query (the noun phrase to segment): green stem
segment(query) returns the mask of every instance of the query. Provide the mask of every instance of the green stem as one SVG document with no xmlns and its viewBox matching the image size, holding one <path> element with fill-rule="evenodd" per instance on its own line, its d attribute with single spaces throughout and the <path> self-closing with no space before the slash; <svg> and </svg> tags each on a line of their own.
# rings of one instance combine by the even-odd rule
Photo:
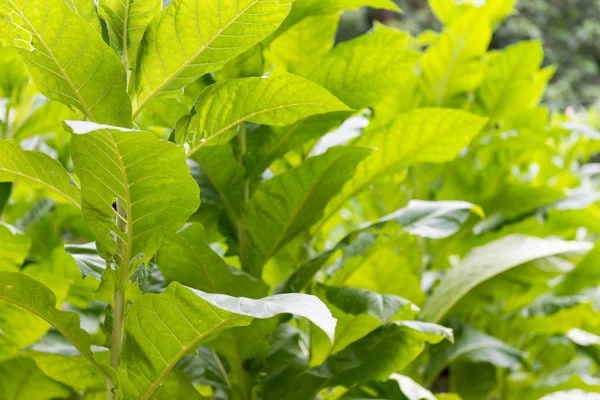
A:
<svg viewBox="0 0 600 400">
<path fill-rule="evenodd" d="M 243 167 L 243 159 L 245 154 L 247 150 L 246 135 L 246 127 L 245 123 L 241 123 L 238 125 L 237 146 L 237 161 L 239 166 Z M 244 229 L 243 222 L 241 214 L 238 214 L 236 224 L 238 236 L 238 244 L 240 251 L 240 260 L 243 260 L 242 253 L 244 246 Z M 243 187 L 244 199 L 244 204 L 248 201 L 249 195 L 249 179 L 245 176 L 242 183 Z"/>
<path fill-rule="evenodd" d="M 116 269 L 117 281 L 113 299 L 113 313 L 112 344 L 110 357 L 111 367 L 118 372 L 120 366 L 123 350 L 126 300 L 125 295 L 127 280 L 129 278 L 130 260 L 124 258 L 120 260 L 119 264 Z M 116 203 L 116 211 L 121 217 L 116 220 L 118 229 L 122 232 L 126 232 L 127 228 L 126 221 L 128 216 L 126 211 L 117 198 Z M 118 253 L 122 255 L 125 254 L 124 249 L 125 243 L 121 240 L 117 240 Z M 116 392 L 112 400 L 118 400 L 118 395 Z"/>
</svg>

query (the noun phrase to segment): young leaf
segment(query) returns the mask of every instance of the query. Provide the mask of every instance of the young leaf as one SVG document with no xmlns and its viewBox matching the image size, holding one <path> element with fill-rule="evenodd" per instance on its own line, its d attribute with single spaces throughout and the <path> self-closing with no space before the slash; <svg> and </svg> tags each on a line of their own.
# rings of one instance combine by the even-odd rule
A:
<svg viewBox="0 0 600 400">
<path fill-rule="evenodd" d="M 104 377 L 108 376 L 106 368 L 96 361 L 90 349 L 90 338 L 88 333 L 80 328 L 80 321 L 77 313 L 61 311 L 56 308 L 57 302 L 54 293 L 49 288 L 37 281 L 21 273 L 0 272 L 0 299 L 24 309 L 28 311 L 42 319 L 59 331 L 62 335 L 72 343 L 75 347 Z M 35 296 L 31 295 L 35 292 Z"/>
<path fill-rule="evenodd" d="M 120 61 L 111 48 L 107 46 L 94 28 L 80 17 L 65 1 L 59 0 L 8 0 L 0 13 L 5 18 L 0 18 L 0 37 L 5 46 L 17 48 L 21 57 L 24 61 L 35 84 L 42 93 L 50 98 L 78 108 L 86 118 L 92 121 L 120 126 L 129 126 L 131 118 L 131 105 L 126 90 L 126 76 Z"/>
<path fill-rule="evenodd" d="M 73 133 L 70 147 L 76 173 L 80 178 L 82 186 L 82 201 L 83 215 L 98 240 L 97 244 L 101 254 L 107 259 L 114 257 L 120 262 L 131 263 L 134 259 L 149 260 L 158 249 L 163 240 L 182 226 L 199 206 L 199 194 L 198 187 L 191 176 L 186 162 L 183 148 L 169 142 L 159 140 L 152 133 L 122 129 L 90 123 L 78 122 L 69 122 L 68 126 Z M 117 202 L 125 211 L 120 215 L 112 205 Z M 125 225 L 125 230 L 118 229 L 117 218 Z"/>
<path fill-rule="evenodd" d="M 247 325 L 255 318 L 269 318 L 284 313 L 290 313 L 305 316 L 324 329 L 328 335 L 333 336 L 335 321 L 325 306 L 314 296 L 295 294 L 274 296 L 257 300 L 210 294 L 186 288 L 177 283 L 172 283 L 165 292 L 158 295 L 145 295 L 133 304 L 127 317 L 126 326 L 126 342 L 124 354 L 124 364 L 121 372 L 125 399 L 147 400 L 151 396 L 180 359 L 198 347 L 214 338 L 221 332 L 234 327 Z"/>
<path fill-rule="evenodd" d="M 310 158 L 299 167 L 286 172 L 262 183 L 246 206 L 243 217 L 244 232 L 240 242 L 242 266 L 254 276 L 259 276 L 262 267 L 275 252 L 302 230 L 308 228 L 318 220 L 323 209 L 327 203 L 353 174 L 357 164 L 370 153 L 370 149 L 355 147 L 335 147 L 322 155 Z"/>
<path fill-rule="evenodd" d="M 204 228 L 199 224 L 195 223 L 185 227 L 176 234 L 170 237 L 163 245 L 155 257 L 155 261 L 168 282 L 175 281 L 194 288 L 212 293 L 220 293 L 235 296 L 241 296 L 253 298 L 263 297 L 268 293 L 268 287 L 264 283 L 231 266 L 227 265 L 221 257 L 213 251 L 205 240 Z"/>
<path fill-rule="evenodd" d="M 13 140 L 0 140 L 0 181 L 5 182 L 14 182 L 18 184 L 24 184 L 34 188 L 41 188 L 46 189 L 52 194 L 52 198 L 58 201 L 67 202 L 80 209 L 80 195 L 79 190 L 68 173 L 58 161 L 41 152 L 31 151 L 23 151 L 17 141 Z"/>
<path fill-rule="evenodd" d="M 123 63 L 126 70 L 130 69 L 135 63 L 139 46 L 146 27 L 152 20 L 157 15 L 162 11 L 162 0 L 105 0 L 98 3 L 100 16 L 108 22 L 111 43 L 122 56 Z"/>
<path fill-rule="evenodd" d="M 196 113 L 188 126 L 187 139 L 191 147 L 188 156 L 193 155 L 200 147 L 227 143 L 235 135 L 237 126 L 245 121 L 268 125 L 281 126 L 288 125 L 312 115 L 349 110 L 349 108 L 323 88 L 303 78 L 288 74 L 265 78 L 249 78 L 227 81 L 210 86 L 199 95 L 200 101 L 195 105 Z"/>
<path fill-rule="evenodd" d="M 478 285 L 500 274 L 525 263 L 547 257 L 570 253 L 585 253 L 593 247 L 592 243 L 580 242 L 572 242 L 549 238 L 543 239 L 521 235 L 510 235 L 472 250 L 461 262 L 458 266 L 450 270 L 428 300 L 420 315 L 421 320 L 439 322 L 444 318 L 456 303 Z"/>
<path fill-rule="evenodd" d="M 239 0 L 234 3 L 223 3 L 213 0 L 175 0 L 160 13 L 148 26 L 140 44 L 139 57 L 133 72 L 133 83 L 136 105 L 134 116 L 153 98 L 161 93 L 177 91 L 202 75 L 217 70 L 229 61 L 265 38 L 277 28 L 289 13 L 290 5 L 274 0 Z"/>
<path fill-rule="evenodd" d="M 342 192 L 329 203 L 325 212 L 324 222 L 341 208 L 349 199 L 359 193 L 375 180 L 389 173 L 397 171 L 417 163 L 442 163 L 454 159 L 460 151 L 476 136 L 486 123 L 486 119 L 459 110 L 423 108 L 397 116 L 389 125 L 381 126 L 372 130 L 366 130 L 354 144 L 358 146 L 373 147 L 377 149 L 358 166 L 356 174 L 346 183 Z"/>
<path fill-rule="evenodd" d="M 308 74 L 308 78 L 324 87 L 351 107 L 356 109 L 374 106 L 388 94 L 389 90 L 401 82 L 404 74 L 410 72 L 419 58 L 419 53 L 407 49 L 410 36 L 406 33 L 379 24 L 373 32 L 353 40 L 338 45 Z"/>
<path fill-rule="evenodd" d="M 2 244 L 0 247 L 0 271 L 17 272 L 21 267 L 29 252 L 31 245 L 31 239 L 26 235 L 20 232 L 13 227 L 2 222 L 0 222 L 0 243 Z"/>
</svg>

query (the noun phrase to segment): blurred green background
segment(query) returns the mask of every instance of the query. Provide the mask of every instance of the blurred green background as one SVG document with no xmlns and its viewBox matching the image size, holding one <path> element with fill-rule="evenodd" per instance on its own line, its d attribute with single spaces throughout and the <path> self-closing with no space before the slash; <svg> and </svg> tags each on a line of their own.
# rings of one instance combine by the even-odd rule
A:
<svg viewBox="0 0 600 400">
<path fill-rule="evenodd" d="M 600 0 L 520 0 L 517 4 L 518 13 L 511 16 L 495 31 L 491 48 L 502 48 L 522 40 L 537 39 L 544 43 L 545 57 L 545 65 L 556 65 L 557 71 L 546 93 L 544 101 L 551 111 L 563 111 L 570 107 L 577 111 L 581 111 L 586 108 L 600 108 Z M 338 35 L 338 40 L 346 40 L 368 31 L 376 20 L 409 31 L 416 36 L 428 30 L 439 31 L 441 27 L 425 0 L 395 0 L 405 13 L 398 14 L 387 11 L 365 10 L 345 13 Z"/>
</svg>

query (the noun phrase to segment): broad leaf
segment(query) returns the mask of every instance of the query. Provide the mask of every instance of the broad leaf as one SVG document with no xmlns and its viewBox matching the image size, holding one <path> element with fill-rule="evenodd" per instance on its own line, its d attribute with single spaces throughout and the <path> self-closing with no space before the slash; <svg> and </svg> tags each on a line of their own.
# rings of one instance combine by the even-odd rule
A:
<svg viewBox="0 0 600 400">
<path fill-rule="evenodd" d="M 192 155 L 203 146 L 225 144 L 235 135 L 237 126 L 246 121 L 268 125 L 281 126 L 288 125 L 312 115 L 350 109 L 323 88 L 301 77 L 286 74 L 266 78 L 249 78 L 227 81 L 210 86 L 199 95 L 200 100 L 195 107 L 196 113 L 188 125 L 187 140 L 191 148 L 187 156 Z"/>
<path fill-rule="evenodd" d="M 381 218 L 376 223 L 364 225 L 361 229 L 379 228 L 391 221 L 393 221 L 401 225 L 403 229 L 411 234 L 432 239 L 438 239 L 445 238 L 452 235 L 458 231 L 469 216 L 473 213 L 483 217 L 483 210 L 479 207 L 468 202 L 456 201 L 435 201 L 410 200 L 408 206 Z"/>
<path fill-rule="evenodd" d="M 65 246 L 65 250 L 73 257 L 83 277 L 91 276 L 99 280 L 100 280 L 103 273 L 106 268 L 106 262 L 98 254 L 95 243 L 86 243 L 88 244 L 76 245 L 70 244 Z"/>
<path fill-rule="evenodd" d="M 424 374 L 424 378 L 426 382 L 432 382 L 442 370 L 455 361 L 467 361 L 477 363 L 482 363 L 487 362 L 501 368 L 511 368 L 523 362 L 525 358 L 525 353 L 511 346 L 496 338 L 474 329 L 468 326 L 463 326 L 459 332 L 455 331 L 456 342 L 452 344 L 444 343 L 434 348 Z"/>
<path fill-rule="evenodd" d="M 167 281 L 176 281 L 193 288 L 212 293 L 220 293 L 235 296 L 241 296 L 253 298 L 263 297 L 267 294 L 268 288 L 264 283 L 231 266 L 227 265 L 221 257 L 213 251 L 205 240 L 204 228 L 199 224 L 195 223 L 185 227 L 166 241 L 155 257 L 155 261 Z"/>
<path fill-rule="evenodd" d="M 13 227 L 0 221 L 0 271 L 15 272 L 19 270 L 28 254 L 31 246 L 31 239 L 27 236 Z"/>
<path fill-rule="evenodd" d="M 99 2 L 99 12 L 101 17 L 108 22 L 111 43 L 122 56 L 123 63 L 126 69 L 131 69 L 135 63 L 137 56 L 137 52 L 146 27 L 152 20 L 157 15 L 162 11 L 162 0 L 104 0 Z"/>
<path fill-rule="evenodd" d="M 306 370 L 291 376 L 275 380 L 266 388 L 267 400 L 285 398 L 291 400 L 303 400 L 315 396 L 323 387 L 342 385 L 348 387 L 353 387 L 372 380 L 386 380 L 391 373 L 402 370 L 423 351 L 426 343 L 438 343 L 444 339 L 452 340 L 452 330 L 438 325 L 413 321 L 399 321 L 377 329 L 365 337 L 355 342 L 340 352 L 330 357 L 321 366 Z"/>
<path fill-rule="evenodd" d="M 399 171 L 413 164 L 420 163 L 442 163 L 454 159 L 457 155 L 485 125 L 486 119 L 459 110 L 441 109 L 429 109 L 425 108 L 399 115 L 388 124 L 366 131 L 353 143 L 358 146 L 372 147 L 377 149 L 358 166 L 356 174 L 346 183 L 342 192 L 329 203 L 325 212 L 325 221 L 340 209 L 349 199 L 358 194 L 374 181 L 390 173 Z"/>
<path fill-rule="evenodd" d="M 67 387 L 47 377 L 36 365 L 35 361 L 25 358 L 17 358 L 1 363 L 0 364 L 0 399 L 23 400 L 35 399 L 38 400 L 49 400 L 69 398 L 72 393 Z"/>
<path fill-rule="evenodd" d="M 80 209 L 80 196 L 79 189 L 73 181 L 68 173 L 58 161 L 41 152 L 31 151 L 23 151 L 17 141 L 13 140 L 0 140 L 0 181 L 27 185 L 33 188 L 42 188 L 48 191 L 53 199 L 60 201 L 67 202 Z"/>
<path fill-rule="evenodd" d="M 126 327 L 126 344 L 124 354 L 124 364 L 121 372 L 125 399 L 148 399 L 161 384 L 164 379 L 180 359 L 201 345 L 208 342 L 222 332 L 233 327 L 247 325 L 255 318 L 270 318 L 281 313 L 291 313 L 309 318 L 333 337 L 335 321 L 325 306 L 313 296 L 299 294 L 279 295 L 257 300 L 211 294 L 188 289 L 177 283 L 172 283 L 165 292 L 158 295 L 144 295 L 132 306 L 127 316 Z"/>
<path fill-rule="evenodd" d="M 370 107 L 374 106 L 388 94 L 390 89 L 397 85 L 402 81 L 404 73 L 408 73 L 413 68 L 419 57 L 418 53 L 407 49 L 410 36 L 406 33 L 379 24 L 372 33 L 360 37 L 351 41 L 342 43 L 335 47 L 307 76 L 310 79 L 324 87 L 351 107 L 358 108 Z"/>
<path fill-rule="evenodd" d="M 390 376 L 390 380 L 393 380 L 397 382 L 400 390 L 407 398 L 409 400 L 437 400 L 435 396 L 428 390 L 424 388 L 412 379 L 409 377 L 395 373 Z"/>
<path fill-rule="evenodd" d="M 65 2 L 72 8 L 87 22 L 99 33 L 102 34 L 102 28 L 101 24 L 96 8 L 96 4 L 94 0 L 69 0 Z"/>
<path fill-rule="evenodd" d="M 591 249 L 592 244 L 584 242 L 572 242 L 555 239 L 543 239 L 521 235 L 510 235 L 473 250 L 463 259 L 459 265 L 449 271 L 427 302 L 420 315 L 421 319 L 433 322 L 439 322 L 444 318 L 456 303 L 478 285 L 492 278 L 520 265 L 542 258 L 569 253 L 584 253 Z"/>
<path fill-rule="evenodd" d="M 249 179 L 257 179 L 269 166 L 276 159 L 283 156 L 288 152 L 301 148 L 305 143 L 318 138 L 324 135 L 333 129 L 341 125 L 351 114 L 351 112 L 337 112 L 332 113 L 317 115 L 302 120 L 294 124 L 282 127 L 264 127 L 247 133 L 247 141 L 248 151 L 245 157 L 248 174 Z"/>
<path fill-rule="evenodd" d="M 135 66 L 132 79 L 136 103 L 134 117 L 153 98 L 163 92 L 175 92 L 207 73 L 218 70 L 224 64 L 262 40 L 275 30 L 289 13 L 290 5 L 272 0 L 240 0 L 224 3 L 217 0 L 175 0 L 160 13 L 148 26 L 140 45 L 138 62 Z"/>
<path fill-rule="evenodd" d="M 105 44 L 94 28 L 80 17 L 64 0 L 35 0 L 31 1 L 17 0 L 8 0 L 0 12 L 0 37 L 5 46 L 16 47 L 25 63 L 36 86 L 46 96 L 79 109 L 85 117 L 92 121 L 120 126 L 130 126 L 131 106 L 126 90 L 126 76 L 122 64 L 111 48 Z"/>
<path fill-rule="evenodd" d="M 115 257 L 117 262 L 130 264 L 134 260 L 150 260 L 164 239 L 182 226 L 199 206 L 198 187 L 191 176 L 185 160 L 184 149 L 172 143 L 159 140 L 149 132 L 128 130 L 88 123 L 70 122 L 68 126 L 73 132 L 70 146 L 75 169 L 82 183 L 82 203 L 83 215 L 98 240 L 97 244 L 102 256 L 107 259 Z M 120 215 L 113 205 L 115 201 L 125 211 Z"/>
<path fill-rule="evenodd" d="M 90 338 L 88 333 L 80 328 L 80 322 L 79 315 L 75 313 L 62 311 L 56 308 L 57 300 L 53 292 L 44 285 L 22 273 L 0 272 L 0 299 L 28 311 L 51 325 L 73 344 L 76 348 L 103 376 L 107 377 L 106 368 L 96 361 L 90 349 Z"/>
<path fill-rule="evenodd" d="M 370 153 L 369 149 L 354 147 L 336 147 L 322 155 L 310 158 L 299 167 L 286 172 L 262 183 L 246 206 L 243 217 L 244 236 L 240 238 L 241 257 L 243 268 L 259 277 L 262 267 L 275 252 L 301 231 L 308 228 L 317 220 L 328 201 L 339 191 L 342 186 L 353 174 L 358 163 Z"/>
</svg>

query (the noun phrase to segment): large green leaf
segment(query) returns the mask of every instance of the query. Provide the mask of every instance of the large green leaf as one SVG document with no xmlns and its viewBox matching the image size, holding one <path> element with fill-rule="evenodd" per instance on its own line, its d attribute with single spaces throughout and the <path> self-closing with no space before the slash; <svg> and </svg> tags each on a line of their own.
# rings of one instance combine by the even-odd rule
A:
<svg viewBox="0 0 600 400">
<path fill-rule="evenodd" d="M 102 34 L 102 28 L 100 20 L 98 13 L 96 9 L 96 4 L 94 0 L 67 0 L 66 3 L 72 8 L 87 22 L 99 33 Z"/>
<path fill-rule="evenodd" d="M 253 318 L 266 319 L 282 313 L 290 313 L 306 317 L 322 328 L 332 337 L 335 326 L 335 321 L 323 303 L 313 296 L 299 294 L 277 295 L 257 300 L 206 293 L 186 288 L 177 283 L 172 283 L 165 292 L 158 295 L 145 295 L 133 304 L 128 314 L 126 322 L 126 342 L 121 373 L 125 400 L 134 399 L 139 400 L 148 399 L 161 384 L 167 375 L 183 357 L 201 345 L 208 342 L 222 332 L 233 327 L 248 325 Z"/>
<path fill-rule="evenodd" d="M 375 180 L 393 172 L 399 171 L 413 164 L 420 163 L 442 163 L 454 159 L 457 155 L 479 132 L 487 120 L 460 110 L 423 108 L 404 114 L 399 115 L 389 123 L 364 132 L 354 144 L 358 146 L 372 147 L 377 149 L 358 166 L 356 173 L 345 185 L 343 191 L 329 203 L 325 212 L 324 222 L 338 211 L 348 200 L 359 193 Z"/>
<path fill-rule="evenodd" d="M 71 397 L 72 393 L 67 387 L 47 377 L 36 365 L 35 361 L 25 358 L 16 358 L 0 364 L 0 399 L 7 400 L 28 400 L 32 399 L 41 400 L 67 399 Z"/>
<path fill-rule="evenodd" d="M 231 266 L 227 265 L 221 257 L 213 251 L 205 240 L 204 228 L 199 224 L 195 223 L 185 227 L 166 241 L 155 257 L 155 261 L 167 281 L 176 281 L 193 288 L 212 293 L 220 293 L 235 296 L 241 296 L 253 298 L 262 297 L 267 294 L 268 288 L 264 283 Z"/>
<path fill-rule="evenodd" d="M 126 69 L 130 69 L 135 63 L 137 56 L 137 52 L 146 27 L 152 20 L 157 15 L 162 11 L 162 0 L 103 0 L 98 3 L 100 16 L 109 23 L 109 33 L 112 44 L 122 56 L 123 63 Z"/>
<path fill-rule="evenodd" d="M 439 239 L 448 237 L 456 233 L 471 214 L 476 213 L 483 218 L 483 210 L 479 207 L 470 203 L 461 201 L 433 201 L 411 200 L 407 206 L 381 218 L 377 222 L 361 227 L 361 230 L 382 227 L 389 222 L 393 221 L 401 225 L 403 230 L 413 235 L 434 239 Z"/>
<path fill-rule="evenodd" d="M 117 262 L 130 264 L 134 260 L 149 260 L 158 249 L 163 240 L 182 226 L 199 206 L 199 194 L 198 187 L 191 176 L 187 165 L 183 148 L 172 143 L 159 140 L 152 133 L 122 129 L 83 122 L 69 122 L 68 126 L 72 130 L 71 151 L 75 169 L 82 183 L 82 203 L 83 215 L 97 239 L 100 252 L 106 258 L 115 257 Z M 113 202 L 118 202 L 125 212 L 118 215 Z M 118 229 L 122 223 L 125 229 Z"/>
<path fill-rule="evenodd" d="M 426 382 L 432 382 L 442 370 L 455 361 L 468 361 L 478 363 L 487 362 L 501 368 L 511 368 L 525 361 L 525 353 L 496 338 L 474 329 L 468 326 L 463 326 L 459 331 L 455 331 L 456 342 L 452 344 L 448 343 L 441 344 L 432 349 L 432 353 L 424 374 L 424 378 Z"/>
<path fill-rule="evenodd" d="M 438 343 L 444 339 L 452 340 L 452 330 L 438 325 L 413 321 L 399 321 L 379 328 L 363 338 L 355 342 L 340 352 L 329 357 L 325 363 L 317 367 L 280 377 L 275 377 L 269 382 L 265 391 L 267 400 L 284 398 L 288 400 L 302 400 L 313 397 L 325 386 L 340 386 L 353 387 L 372 380 L 386 380 L 391 373 L 402 370 L 424 350 L 426 343 Z"/>
<path fill-rule="evenodd" d="M 28 311 L 51 325 L 73 344 L 76 348 L 104 377 L 108 377 L 107 368 L 96 361 L 91 351 L 89 334 L 80 327 L 79 315 L 75 313 L 62 311 L 56 308 L 57 302 L 55 294 L 45 285 L 21 273 L 0 272 L 0 299 Z"/>
<path fill-rule="evenodd" d="M 422 89 L 428 100 L 429 104 L 439 106 L 447 106 L 453 104 L 453 97 L 463 95 L 467 92 L 473 92 L 479 85 L 483 79 L 484 71 L 481 57 L 488 47 L 492 33 L 490 23 L 487 14 L 475 10 L 462 16 L 452 23 L 425 52 L 419 64 L 422 78 Z"/>
<path fill-rule="evenodd" d="M 521 265 L 542 258 L 569 253 L 581 253 L 586 252 L 592 248 L 592 244 L 584 242 L 572 242 L 549 238 L 543 239 L 521 235 L 510 235 L 485 245 L 474 249 L 463 259 L 459 265 L 449 271 L 427 302 L 421 313 L 420 318 L 427 321 L 435 322 L 442 321 L 455 304 L 477 286 L 492 278 Z"/>
<path fill-rule="evenodd" d="M 0 140 L 0 181 L 27 185 L 34 188 L 45 188 L 54 200 L 67 202 L 80 209 L 80 196 L 79 189 L 73 181 L 68 173 L 58 161 L 41 152 L 31 151 L 23 151 L 17 141 L 13 140 Z"/>
<path fill-rule="evenodd" d="M 419 58 L 419 53 L 407 49 L 410 37 L 407 33 L 380 25 L 379 24 L 373 32 L 350 41 L 342 43 L 337 46 L 314 67 L 307 77 L 324 87 L 351 107 L 356 108 L 370 107 L 374 106 L 388 94 L 389 90 L 402 82 L 403 74 L 410 72 Z"/>
<path fill-rule="evenodd" d="M 0 271 L 10 271 L 15 272 L 19 270 L 28 254 L 31 246 L 31 239 L 26 235 L 15 228 L 0 221 Z"/>
<path fill-rule="evenodd" d="M 300 149 L 303 145 L 311 140 L 319 138 L 340 125 L 351 115 L 351 112 L 343 112 L 332 113 L 316 115 L 297 122 L 294 124 L 282 127 L 264 127 L 247 133 L 247 143 L 248 151 L 245 158 L 248 176 L 249 179 L 256 179 L 266 170 L 273 161 L 291 151 Z"/>
<path fill-rule="evenodd" d="M 288 171 L 262 183 L 246 206 L 243 217 L 243 235 L 240 239 L 241 258 L 243 267 L 252 274 L 259 276 L 262 267 L 275 252 L 301 231 L 308 228 L 319 219 L 321 213 L 327 203 L 353 174 L 358 163 L 370 153 L 370 149 L 355 147 L 335 147 L 322 155 L 310 158 L 299 167 Z"/>
<path fill-rule="evenodd" d="M 191 148 L 188 152 L 189 157 L 202 147 L 227 143 L 235 134 L 237 125 L 246 121 L 267 125 L 282 126 L 292 124 L 301 119 L 317 114 L 348 110 L 350 109 L 323 88 L 303 78 L 289 74 L 264 78 L 248 78 L 227 81 L 210 86 L 199 95 L 199 101 L 195 106 L 196 113 L 188 124 L 187 140 Z"/>
<path fill-rule="evenodd" d="M 0 37 L 5 46 L 16 47 L 25 63 L 36 86 L 46 96 L 77 108 L 90 120 L 119 126 L 130 126 L 131 106 L 126 90 L 126 76 L 122 64 L 111 48 L 105 44 L 94 28 L 80 17 L 64 0 L 35 0 L 31 1 L 19 0 L 8 0 L 0 10 Z"/>
<path fill-rule="evenodd" d="M 228 2 L 222 2 L 218 0 L 175 0 L 160 13 L 148 26 L 140 45 L 138 62 L 135 66 L 132 80 L 136 99 L 135 116 L 153 98 L 161 93 L 177 91 L 202 75 L 217 70 L 227 62 L 262 40 L 275 30 L 287 16 L 291 5 L 272 0 L 239 0 Z"/>
</svg>

